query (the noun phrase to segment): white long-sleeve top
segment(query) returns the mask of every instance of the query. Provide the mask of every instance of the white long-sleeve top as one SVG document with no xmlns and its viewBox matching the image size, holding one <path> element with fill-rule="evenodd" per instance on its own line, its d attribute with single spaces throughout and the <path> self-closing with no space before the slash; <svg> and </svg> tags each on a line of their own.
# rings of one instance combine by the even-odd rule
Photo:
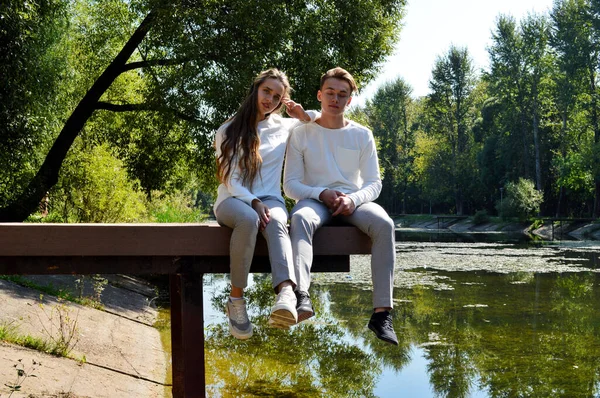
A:
<svg viewBox="0 0 600 398">
<path fill-rule="evenodd" d="M 382 186 L 375 142 L 371 130 L 361 125 L 350 121 L 345 127 L 338 129 L 331 129 L 325 128 L 315 123 L 310 123 L 298 126 L 293 131 L 289 140 L 285 164 L 284 179 L 284 191 L 287 196 L 296 200 L 308 198 L 319 200 L 320 193 L 326 189 L 338 190 L 347 194 L 357 207 L 364 203 L 375 200 L 380 194 Z"/>
<path fill-rule="evenodd" d="M 232 164 L 233 169 L 228 181 L 218 186 L 217 197 L 213 207 L 216 210 L 220 203 L 229 197 L 235 197 L 251 205 L 252 201 L 261 197 L 272 196 L 284 203 L 281 191 L 281 180 L 283 163 L 288 139 L 291 129 L 303 123 L 299 120 L 292 118 L 284 118 L 277 114 L 273 114 L 258 123 L 257 128 L 260 141 L 259 152 L 262 159 L 262 165 L 259 172 L 253 182 L 251 189 L 243 185 L 237 158 Z M 230 123 L 224 123 L 218 130 L 215 137 L 216 154 L 218 158 L 221 154 L 221 145 L 224 139 L 226 126 Z M 320 113 L 315 111 L 306 111 L 313 121 Z"/>
</svg>

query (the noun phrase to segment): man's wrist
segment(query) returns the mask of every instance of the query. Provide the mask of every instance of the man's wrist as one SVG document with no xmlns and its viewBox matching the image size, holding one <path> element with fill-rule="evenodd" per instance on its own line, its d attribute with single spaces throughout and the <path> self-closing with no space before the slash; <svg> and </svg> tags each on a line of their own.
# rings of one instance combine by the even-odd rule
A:
<svg viewBox="0 0 600 398">
<path fill-rule="evenodd" d="M 328 188 L 324 188 L 326 189 L 322 190 L 318 197 L 319 200 L 322 201 L 323 201 L 322 197 L 324 193 L 328 190 Z"/>
</svg>

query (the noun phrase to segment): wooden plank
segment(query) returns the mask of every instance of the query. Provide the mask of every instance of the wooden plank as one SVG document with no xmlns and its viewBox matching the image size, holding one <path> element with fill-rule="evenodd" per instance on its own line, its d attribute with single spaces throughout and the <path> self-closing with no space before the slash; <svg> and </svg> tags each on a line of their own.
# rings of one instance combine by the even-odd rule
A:
<svg viewBox="0 0 600 398">
<path fill-rule="evenodd" d="M 231 229 L 213 224 L 40 224 L 18 223 L 0 223 L 0 256 L 217 256 L 228 255 Z M 328 226 L 318 229 L 314 239 L 314 255 L 359 254 L 370 254 L 371 242 L 363 233 L 353 226 Z M 256 255 L 267 255 L 267 246 L 261 234 L 257 240 Z"/>
<path fill-rule="evenodd" d="M 176 272 L 179 266 L 179 257 L 154 256 L 33 256 L 1 256 L 0 261 L 0 275 L 27 275 L 38 274 L 42 275 L 63 274 L 168 274 Z"/>
<path fill-rule="evenodd" d="M 189 257 L 149 256 L 92 256 L 88 257 L 82 256 L 1 256 L 0 261 L 0 275 L 30 275 L 93 274 L 172 274 L 178 272 L 182 261 L 189 261 L 195 272 L 210 273 L 230 273 L 229 256 L 193 256 Z M 314 256 L 312 272 L 349 272 L 349 256 L 336 255 L 334 256 Z M 255 273 L 271 273 L 269 259 L 265 256 L 256 256 L 253 261 L 250 272 Z"/>
</svg>

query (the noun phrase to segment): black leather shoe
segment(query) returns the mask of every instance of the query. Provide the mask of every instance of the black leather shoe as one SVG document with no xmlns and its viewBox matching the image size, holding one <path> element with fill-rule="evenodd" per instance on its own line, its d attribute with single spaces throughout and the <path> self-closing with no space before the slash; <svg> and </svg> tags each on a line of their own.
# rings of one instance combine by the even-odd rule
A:
<svg viewBox="0 0 600 398">
<path fill-rule="evenodd" d="M 307 319 L 315 315 L 314 310 L 308 293 L 303 291 L 295 291 L 296 296 L 297 300 L 297 304 L 296 307 L 298 315 L 298 323 Z"/>
<path fill-rule="evenodd" d="M 391 314 L 387 311 L 382 311 L 384 312 L 373 313 L 369 322 L 368 328 L 374 332 L 378 338 L 386 342 L 391 344 L 398 345 L 398 341 L 395 333 L 393 327 L 392 318 Z"/>
</svg>

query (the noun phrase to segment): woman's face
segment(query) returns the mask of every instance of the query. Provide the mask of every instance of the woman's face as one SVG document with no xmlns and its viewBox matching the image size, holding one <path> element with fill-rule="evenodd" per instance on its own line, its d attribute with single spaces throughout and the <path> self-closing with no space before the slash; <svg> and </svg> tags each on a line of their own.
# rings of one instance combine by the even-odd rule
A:
<svg viewBox="0 0 600 398">
<path fill-rule="evenodd" d="M 258 86 L 257 104 L 259 120 L 263 120 L 266 114 L 272 113 L 281 101 L 285 90 L 283 83 L 277 79 L 273 78 L 268 78 Z"/>
</svg>

